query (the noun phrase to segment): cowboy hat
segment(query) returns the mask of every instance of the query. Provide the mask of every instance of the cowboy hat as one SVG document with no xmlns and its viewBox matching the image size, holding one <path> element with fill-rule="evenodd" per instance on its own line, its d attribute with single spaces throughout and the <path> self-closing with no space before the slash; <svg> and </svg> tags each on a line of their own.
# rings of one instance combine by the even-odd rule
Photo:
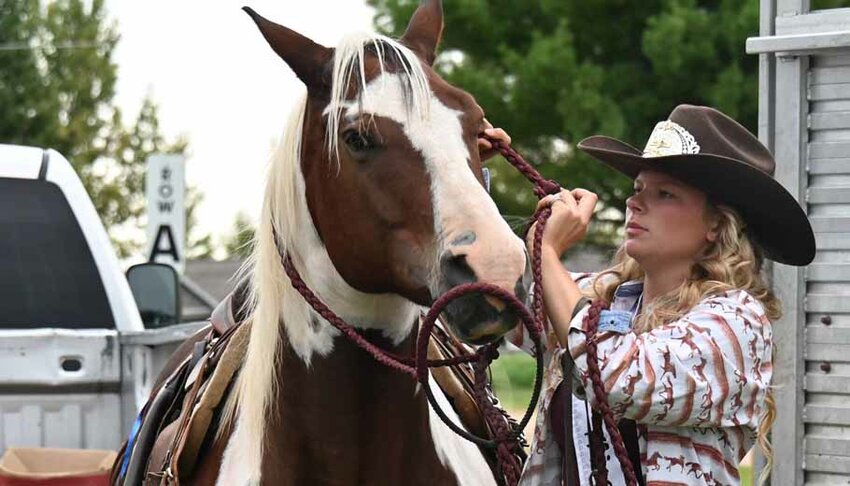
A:
<svg viewBox="0 0 850 486">
<path fill-rule="evenodd" d="M 689 105 L 680 105 L 673 110 L 668 119 L 657 124 L 643 151 L 611 137 L 593 136 L 580 141 L 578 148 L 609 166 L 634 179 L 641 170 L 658 170 L 669 174 L 705 192 L 711 200 L 730 205 L 740 213 L 746 224 L 748 232 L 764 251 L 766 257 L 781 263 L 800 266 L 809 264 L 815 256 L 815 239 L 810 223 L 802 207 L 786 189 L 774 178 L 775 162 L 770 152 L 747 130 L 733 119 L 713 108 Z"/>
</svg>

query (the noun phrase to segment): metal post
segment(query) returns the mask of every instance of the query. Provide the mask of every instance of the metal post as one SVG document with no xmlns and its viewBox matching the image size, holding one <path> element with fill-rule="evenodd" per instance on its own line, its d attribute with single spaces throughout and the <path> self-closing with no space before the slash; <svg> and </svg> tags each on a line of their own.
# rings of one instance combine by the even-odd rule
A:
<svg viewBox="0 0 850 486">
<path fill-rule="evenodd" d="M 776 57 L 771 53 L 761 53 L 759 57 L 759 102 L 758 125 L 758 136 L 760 140 L 771 152 L 775 154 L 774 140 L 775 122 Z M 763 37 L 775 35 L 776 0 L 760 0 L 759 35 Z M 760 448 L 756 446 L 754 451 L 753 472 L 754 481 L 757 481 L 766 466 L 766 459 Z M 773 282 L 773 265 L 769 262 L 766 269 L 769 278 Z M 769 481 L 773 482 L 773 475 Z M 776 458 L 776 449 L 774 453 Z"/>
<path fill-rule="evenodd" d="M 805 297 L 804 271 L 797 267 L 773 264 L 773 288 L 783 305 L 783 318 L 774 324 L 774 343 L 777 348 L 773 382 L 779 387 L 774 389 L 777 407 L 777 419 L 773 426 L 774 463 L 771 484 L 803 484 L 804 427 L 803 420 L 804 403 L 803 378 L 805 371 L 804 349 Z M 807 89 L 808 56 L 779 56 L 774 63 L 775 82 L 773 91 L 767 95 L 783 93 L 773 97 L 773 147 L 777 163 L 776 178 L 799 201 L 805 201 L 806 164 L 808 132 L 807 123 L 808 110 Z M 809 11 L 809 0 L 776 0 L 776 16 L 784 17 L 803 14 Z"/>
<path fill-rule="evenodd" d="M 777 418 L 772 431 L 775 453 L 774 477 L 786 479 L 778 480 L 783 484 L 789 484 L 787 478 L 795 478 L 793 484 L 803 484 L 803 448 L 804 426 L 802 421 L 804 405 L 803 378 L 805 374 L 805 363 L 803 354 L 805 322 L 805 285 L 803 268 L 773 264 L 773 287 L 783 306 L 783 318 L 774 324 L 774 342 L 777 347 L 773 381 L 776 387 Z M 803 173 L 805 169 L 805 146 L 807 139 L 806 121 L 808 108 L 805 91 L 808 57 L 779 57 L 776 68 L 776 92 L 784 94 L 776 98 L 776 129 L 775 136 L 777 165 L 776 178 L 799 200 L 804 200 Z"/>
</svg>

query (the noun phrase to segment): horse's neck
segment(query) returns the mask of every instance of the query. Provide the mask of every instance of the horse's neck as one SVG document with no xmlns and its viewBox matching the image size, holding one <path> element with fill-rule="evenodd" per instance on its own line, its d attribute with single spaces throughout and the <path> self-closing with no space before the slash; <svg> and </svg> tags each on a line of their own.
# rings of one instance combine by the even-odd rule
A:
<svg viewBox="0 0 850 486">
<path fill-rule="evenodd" d="M 418 483 L 429 484 L 455 484 L 455 476 L 440 463 L 430 431 L 428 406 L 423 394 L 410 376 L 381 365 L 371 356 L 343 337 L 338 337 L 330 354 L 326 356 L 314 356 L 309 367 L 284 344 L 276 401 L 267 433 L 263 472 L 263 478 L 282 478 L 275 484 L 384 484 Z M 402 355 L 411 355 L 414 338 L 409 338 L 396 347 L 375 332 L 368 332 L 367 337 L 383 348 Z"/>
</svg>

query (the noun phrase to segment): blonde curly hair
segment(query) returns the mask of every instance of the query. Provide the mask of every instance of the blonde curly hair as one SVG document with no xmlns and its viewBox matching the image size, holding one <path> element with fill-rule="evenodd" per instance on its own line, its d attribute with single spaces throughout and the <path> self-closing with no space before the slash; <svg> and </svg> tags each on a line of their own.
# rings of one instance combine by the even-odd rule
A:
<svg viewBox="0 0 850 486">
<path fill-rule="evenodd" d="M 747 234 L 745 223 L 737 211 L 728 206 L 709 202 L 707 216 L 717 221 L 717 239 L 709 244 L 705 251 L 692 266 L 690 276 L 681 286 L 659 297 L 638 316 L 634 327 L 637 332 L 645 332 L 680 318 L 706 297 L 733 290 L 745 290 L 762 304 L 769 320 L 774 321 L 781 317 L 780 301 L 775 297 L 762 272 L 763 257 L 760 249 Z M 587 292 L 589 298 L 600 298 L 610 303 L 618 286 L 627 281 L 644 279 L 644 273 L 637 261 L 628 255 L 622 245 L 616 253 L 612 267 L 598 274 Z M 760 483 L 764 483 L 773 465 L 773 451 L 768 435 L 776 416 L 776 407 L 771 386 L 769 387 L 765 399 L 765 404 L 757 433 L 757 442 L 766 459 L 766 465 L 760 477 Z M 772 349 L 772 357 L 776 352 L 775 343 Z"/>
</svg>

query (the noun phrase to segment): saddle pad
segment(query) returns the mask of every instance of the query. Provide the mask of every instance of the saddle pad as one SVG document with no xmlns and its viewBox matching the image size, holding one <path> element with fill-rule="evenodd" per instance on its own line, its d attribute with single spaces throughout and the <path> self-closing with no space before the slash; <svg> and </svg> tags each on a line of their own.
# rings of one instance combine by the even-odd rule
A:
<svg viewBox="0 0 850 486">
<path fill-rule="evenodd" d="M 238 327 L 223 347 L 214 347 L 207 356 L 207 362 L 217 358 L 217 362 L 209 376 L 203 378 L 204 382 L 201 391 L 192 408 L 185 431 L 177 441 L 174 458 L 172 459 L 173 471 L 178 472 L 178 477 L 189 477 L 192 473 L 197 460 L 199 450 L 206 436 L 214 414 L 220 404 L 231 381 L 237 370 L 241 367 L 247 348 L 251 327 L 250 322 L 245 322 Z M 216 352 L 220 353 L 219 357 L 213 356 Z"/>
</svg>

